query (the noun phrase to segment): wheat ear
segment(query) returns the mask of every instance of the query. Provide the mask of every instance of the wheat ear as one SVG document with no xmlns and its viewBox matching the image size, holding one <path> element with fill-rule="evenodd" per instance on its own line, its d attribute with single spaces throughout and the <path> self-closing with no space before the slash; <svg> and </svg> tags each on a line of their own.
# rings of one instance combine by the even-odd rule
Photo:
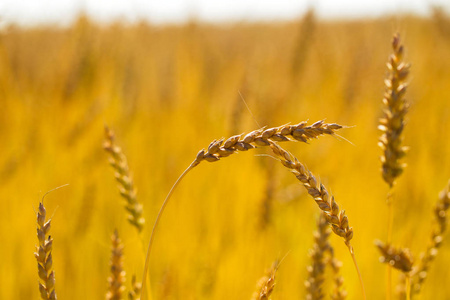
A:
<svg viewBox="0 0 450 300">
<path fill-rule="evenodd" d="M 385 80 L 386 90 L 383 100 L 384 107 L 383 111 L 385 115 L 379 120 L 380 124 L 378 127 L 382 132 L 379 143 L 379 145 L 383 150 L 383 155 L 381 156 L 382 166 L 382 177 L 391 188 L 394 184 L 396 179 L 403 171 L 406 165 L 400 162 L 400 158 L 404 157 L 408 148 L 402 145 L 402 134 L 405 123 L 405 116 L 408 110 L 409 105 L 404 96 L 406 92 L 407 86 L 406 80 L 409 73 L 410 65 L 402 62 L 404 52 L 404 48 L 400 43 L 400 37 L 397 33 L 393 38 L 392 43 L 393 53 L 389 58 L 387 65 L 389 72 L 389 77 Z"/>
<path fill-rule="evenodd" d="M 55 274 L 53 268 L 52 252 L 53 240 L 49 233 L 51 225 L 51 219 L 46 221 L 46 210 L 44 206 L 44 198 L 51 192 L 69 185 L 65 184 L 49 191 L 44 194 L 40 203 L 37 215 L 37 235 L 39 243 L 34 254 L 38 264 L 38 274 L 41 281 L 39 284 L 39 290 L 41 298 L 45 300 L 56 300 L 57 298 L 55 288 Z"/>
<path fill-rule="evenodd" d="M 119 189 L 121 196 L 126 200 L 125 208 L 128 213 L 128 220 L 132 226 L 133 226 L 140 232 L 141 232 L 145 223 L 145 219 L 143 217 L 143 211 L 142 204 L 137 201 L 136 192 L 131 175 L 129 171 L 127 160 L 120 147 L 115 144 L 115 136 L 113 131 L 106 126 L 105 127 L 105 140 L 103 147 L 110 155 L 109 161 L 115 172 L 115 177 L 119 185 Z"/>
<path fill-rule="evenodd" d="M 327 221 L 331 226 L 332 231 L 337 235 L 343 238 L 353 260 L 361 286 L 364 299 L 366 299 L 365 290 L 361 275 L 359 269 L 354 252 L 354 250 L 350 242 L 353 237 L 353 230 L 349 225 L 349 221 L 345 211 L 340 209 L 333 196 L 330 195 L 323 184 L 319 183 L 315 177 L 303 164 L 299 162 L 297 158 L 287 151 L 282 148 L 274 142 L 271 142 L 270 146 L 273 152 L 280 160 L 283 165 L 290 170 L 303 185 L 322 211 Z"/>
<path fill-rule="evenodd" d="M 272 265 L 270 269 L 266 272 L 266 275 L 261 278 L 257 283 L 257 287 L 251 299 L 254 300 L 268 300 L 273 291 L 273 290 L 275 286 L 275 276 L 277 271 L 279 267 L 279 262 L 275 261 Z"/>
<path fill-rule="evenodd" d="M 317 229 L 314 233 L 314 240 L 315 242 L 311 250 L 309 255 L 312 260 L 312 265 L 307 268 L 308 274 L 308 278 L 305 284 L 307 292 L 306 299 L 313 300 L 324 299 L 324 294 L 322 288 L 324 280 L 324 275 L 326 266 L 329 265 L 334 273 L 333 283 L 334 287 L 331 295 L 331 299 L 336 300 L 341 300 L 345 299 L 347 294 L 343 286 L 344 281 L 342 277 L 339 273 L 341 266 L 341 262 L 334 257 L 334 250 L 329 242 L 328 238 L 331 232 L 324 214 L 321 214 L 317 220 Z"/>
<path fill-rule="evenodd" d="M 445 189 L 440 192 L 439 199 L 434 208 L 435 226 L 431 235 L 431 241 L 424 254 L 421 255 L 420 264 L 413 272 L 412 279 L 412 295 L 419 293 L 427 276 L 428 270 L 432 262 L 435 258 L 442 243 L 444 234 L 447 228 L 448 222 L 448 211 L 450 207 L 450 180 Z"/>
<path fill-rule="evenodd" d="M 337 131 L 344 127 L 337 124 L 330 124 L 326 123 L 322 120 L 311 125 L 307 126 L 307 122 L 302 122 L 296 125 L 285 125 L 266 129 L 262 128 L 251 132 L 247 134 L 235 135 L 225 140 L 224 138 L 211 142 L 207 150 L 203 149 L 199 151 L 193 162 L 183 172 L 171 188 L 164 201 L 159 211 L 153 226 L 148 246 L 144 268 L 142 290 L 143 300 L 145 300 L 147 296 L 145 292 L 147 273 L 148 273 L 150 256 L 153 241 L 156 229 L 159 223 L 161 217 L 174 191 L 183 178 L 195 167 L 199 165 L 202 161 L 214 162 L 238 152 L 245 151 L 258 147 L 269 146 L 272 142 L 276 141 L 280 142 L 285 141 L 300 141 L 305 143 L 322 135 L 335 135 Z"/>
<path fill-rule="evenodd" d="M 124 283 L 125 281 L 125 272 L 123 269 L 123 245 L 116 229 L 111 237 L 112 243 L 111 253 L 110 268 L 111 273 L 108 279 L 108 290 L 106 294 L 106 300 L 120 300 L 125 289 Z"/>
<path fill-rule="evenodd" d="M 46 222 L 46 210 L 42 200 L 39 204 L 39 209 L 37 215 L 37 235 L 39 243 L 34 254 L 38 263 L 38 274 L 41 281 L 39 284 L 40 297 L 45 300 L 53 300 L 57 299 L 55 288 L 55 274 L 53 269 L 52 250 L 53 240 L 49 233 L 51 225 L 51 218 Z"/>
</svg>

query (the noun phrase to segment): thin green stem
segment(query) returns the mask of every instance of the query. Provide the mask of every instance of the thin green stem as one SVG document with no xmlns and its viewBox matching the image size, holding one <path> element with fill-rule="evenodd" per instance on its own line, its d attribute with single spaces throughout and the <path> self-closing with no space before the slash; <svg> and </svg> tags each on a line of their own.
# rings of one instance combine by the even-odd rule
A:
<svg viewBox="0 0 450 300">
<path fill-rule="evenodd" d="M 150 293 L 150 279 L 148 279 L 149 290 L 148 294 L 145 291 L 146 284 L 150 258 L 152 246 L 156 230 L 164 210 L 168 203 L 175 189 L 180 182 L 188 172 L 196 166 L 197 166 L 199 162 L 196 159 L 180 176 L 174 184 L 169 192 L 166 197 L 159 211 L 151 232 L 150 240 L 148 245 L 143 274 L 142 281 L 142 291 L 141 289 L 142 296 L 142 300 L 151 299 L 151 297 L 148 297 Z"/>
</svg>

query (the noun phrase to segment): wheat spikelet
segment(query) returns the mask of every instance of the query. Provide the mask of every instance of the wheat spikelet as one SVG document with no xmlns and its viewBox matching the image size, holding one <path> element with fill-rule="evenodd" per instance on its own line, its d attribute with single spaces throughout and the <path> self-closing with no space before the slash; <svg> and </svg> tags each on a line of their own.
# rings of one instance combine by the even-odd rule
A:
<svg viewBox="0 0 450 300">
<path fill-rule="evenodd" d="M 106 151 L 110 154 L 109 162 L 115 171 L 115 177 L 119 185 L 120 194 L 126 201 L 125 208 L 128 213 L 128 221 L 141 232 L 145 223 L 145 219 L 142 217 L 143 213 L 142 205 L 137 201 L 136 194 L 132 178 L 129 171 L 127 160 L 120 147 L 115 144 L 115 136 L 112 130 L 105 126 L 105 135 L 106 139 L 103 146 Z"/>
<path fill-rule="evenodd" d="M 51 225 L 51 218 L 46 222 L 46 210 L 42 201 L 41 203 L 40 201 L 37 216 L 37 235 L 39 243 L 34 254 L 38 263 L 38 274 L 41 281 L 39 283 L 39 289 L 41 298 L 45 300 L 56 300 L 57 298 L 55 288 L 55 274 L 52 265 L 52 250 L 53 240 L 49 233 Z"/>
<path fill-rule="evenodd" d="M 388 183 L 391 188 L 394 184 L 395 180 L 402 172 L 405 166 L 399 160 L 404 157 L 408 148 L 402 145 L 402 133 L 405 123 L 405 116 L 408 110 L 409 105 L 404 96 L 406 92 L 407 85 L 406 80 L 409 73 L 410 65 L 402 62 L 403 54 L 404 50 L 402 45 L 400 45 L 400 38 L 397 33 L 393 38 L 392 43 L 393 53 L 389 58 L 387 65 L 389 71 L 389 75 L 385 82 L 386 88 L 386 92 L 383 99 L 384 109 L 384 115 L 380 120 L 380 124 L 378 127 L 382 132 L 379 143 L 384 152 L 381 158 L 382 164 L 382 175 L 384 180 Z"/>
<path fill-rule="evenodd" d="M 391 245 L 387 243 L 383 243 L 382 241 L 376 241 L 375 243 L 380 252 L 382 256 L 380 258 L 380 262 L 388 264 L 394 268 L 406 274 L 410 273 L 412 270 L 414 262 L 409 250 L 405 248 L 398 248 Z"/>
<path fill-rule="evenodd" d="M 446 187 L 439 195 L 439 199 L 435 206 L 434 211 L 435 223 L 435 227 L 432 232 L 431 237 L 431 241 L 427 249 L 424 254 L 422 254 L 420 261 L 420 265 L 414 270 L 412 280 L 412 294 L 418 294 L 427 276 L 428 270 L 432 262 L 435 258 L 442 243 L 443 239 L 443 235 L 447 228 L 448 219 L 447 214 L 450 207 L 450 180 Z"/>
<path fill-rule="evenodd" d="M 139 300 L 140 298 L 142 284 L 141 283 L 136 281 L 136 276 L 134 275 L 133 274 L 131 283 L 132 287 L 128 294 L 128 299 L 131 300 Z"/>
<path fill-rule="evenodd" d="M 115 230 L 111 238 L 112 242 L 110 268 L 111 275 L 108 279 L 108 290 L 106 294 L 106 300 L 120 300 L 125 289 L 124 283 L 125 281 L 125 272 L 123 269 L 123 246 L 118 234 L 118 230 Z"/>
<path fill-rule="evenodd" d="M 275 276 L 279 266 L 279 262 L 275 261 L 272 265 L 270 269 L 266 272 L 266 275 L 261 278 L 258 282 L 257 287 L 251 299 L 254 300 L 267 300 L 271 299 L 269 298 L 272 293 L 275 286 Z"/>
<path fill-rule="evenodd" d="M 274 143 L 271 143 L 270 146 L 273 152 L 280 160 L 283 165 L 290 170 L 303 185 L 322 211 L 327 221 L 331 226 L 332 229 L 335 234 L 343 238 L 347 246 L 350 248 L 350 241 L 353 236 L 353 230 L 349 225 L 348 218 L 344 210 L 340 210 L 338 205 L 333 196 L 330 195 L 323 184 L 319 183 L 315 177 L 303 164 L 299 162 L 297 158 L 290 153 Z"/>
</svg>

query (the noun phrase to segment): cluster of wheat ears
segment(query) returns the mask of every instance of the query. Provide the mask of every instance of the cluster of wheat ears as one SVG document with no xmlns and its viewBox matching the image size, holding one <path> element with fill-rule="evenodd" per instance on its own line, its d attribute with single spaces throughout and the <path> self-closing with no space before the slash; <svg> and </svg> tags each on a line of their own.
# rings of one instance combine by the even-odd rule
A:
<svg viewBox="0 0 450 300">
<path fill-rule="evenodd" d="M 148 275 L 152 245 L 157 227 L 166 206 L 176 187 L 188 172 L 204 161 L 215 162 L 236 153 L 250 150 L 259 147 L 266 147 L 271 150 L 272 157 L 276 159 L 297 178 L 315 202 L 322 213 L 317 222 L 317 230 L 314 234 L 314 245 L 310 252 L 311 265 L 307 267 L 308 278 L 305 282 L 307 299 L 323 299 L 327 293 L 334 299 L 345 299 L 347 294 L 344 288 L 343 278 L 339 273 L 341 264 L 334 255 L 334 249 L 327 239 L 332 232 L 342 238 L 353 260 L 360 282 L 362 298 L 366 299 L 362 275 L 358 269 L 356 252 L 351 243 L 353 236 L 358 234 L 350 225 L 348 216 L 328 190 L 307 167 L 291 153 L 280 146 L 281 142 L 297 141 L 307 143 L 324 135 L 337 136 L 337 132 L 345 126 L 319 121 L 309 125 L 305 121 L 294 125 L 289 124 L 271 128 L 261 128 L 248 133 L 212 141 L 207 149 L 202 149 L 175 183 L 164 201 L 155 221 L 147 248 L 141 235 L 142 244 L 147 253 L 141 283 L 134 274 L 127 295 L 128 299 L 149 299 L 151 294 Z M 391 206 L 395 198 L 392 189 L 405 167 L 402 158 L 407 154 L 407 147 L 403 146 L 402 134 L 409 105 L 405 97 L 409 68 L 409 64 L 403 62 L 404 49 L 400 42 L 399 35 L 395 34 L 392 40 L 392 53 L 387 64 L 388 68 L 388 75 L 385 81 L 386 92 L 383 99 L 383 116 L 380 120 L 379 128 L 382 133 L 379 140 L 379 144 L 383 151 L 381 158 L 383 178 L 390 188 L 386 201 L 389 214 L 386 239 L 375 243 L 381 254 L 380 261 L 387 264 L 386 298 L 391 299 L 394 293 L 392 289 L 392 268 L 399 270 L 401 277 L 398 292 L 400 299 L 411 299 L 418 295 L 427 277 L 427 273 L 441 245 L 448 220 L 447 213 L 450 203 L 450 185 L 446 186 L 440 194 L 434 210 L 435 223 L 428 246 L 418 260 L 414 261 L 408 249 L 393 246 L 392 235 L 394 214 Z M 130 224 L 140 233 L 145 225 L 142 204 L 137 200 L 135 188 L 125 155 L 115 141 L 113 131 L 106 127 L 104 147 L 118 183 Z M 41 299 L 57 299 L 55 285 L 55 274 L 53 269 L 52 251 L 53 239 L 49 236 L 51 220 L 47 220 L 43 199 L 40 203 L 37 215 L 37 234 L 39 243 L 34 254 L 38 263 L 39 287 Z M 110 267 L 106 299 L 122 299 L 126 292 L 123 264 L 123 247 L 117 229 L 113 234 Z M 259 280 L 252 299 L 269 299 L 275 287 L 275 277 L 281 261 L 276 260 L 265 276 Z M 333 287 L 331 291 L 324 291 L 325 271 L 329 267 L 333 275 Z"/>
</svg>

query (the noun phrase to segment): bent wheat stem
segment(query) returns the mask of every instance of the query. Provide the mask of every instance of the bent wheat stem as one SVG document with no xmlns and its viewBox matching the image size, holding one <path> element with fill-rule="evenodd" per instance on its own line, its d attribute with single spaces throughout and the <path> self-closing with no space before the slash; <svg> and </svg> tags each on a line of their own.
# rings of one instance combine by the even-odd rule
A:
<svg viewBox="0 0 450 300">
<path fill-rule="evenodd" d="M 150 256 L 153 242 L 156 230 L 159 223 L 162 215 L 174 191 L 177 186 L 189 171 L 199 164 L 195 160 L 180 176 L 172 187 L 165 199 L 158 213 L 157 217 L 153 226 L 148 246 L 147 251 L 144 267 L 144 271 L 142 279 L 142 287 L 141 292 L 143 300 L 148 299 L 145 291 L 147 280 L 147 275 L 149 267 Z"/>
<path fill-rule="evenodd" d="M 317 138 L 322 135 L 335 135 L 335 132 L 344 127 L 337 124 L 328 124 L 321 120 L 307 127 L 307 122 L 302 122 L 295 125 L 285 125 L 266 129 L 263 128 L 255 130 L 245 135 L 236 135 L 226 139 L 221 139 L 211 142 L 207 150 L 203 149 L 199 151 L 195 159 L 191 164 L 180 176 L 170 190 L 165 199 L 159 211 L 153 227 L 149 242 L 144 266 L 144 270 L 142 284 L 142 294 L 143 300 L 148 296 L 145 292 L 147 273 L 148 273 L 150 256 L 155 233 L 161 217 L 175 189 L 188 172 L 198 165 L 203 161 L 214 162 L 238 152 L 246 151 L 257 147 L 270 146 L 273 142 L 294 141 L 300 141 L 306 143 L 310 140 Z"/>
</svg>

